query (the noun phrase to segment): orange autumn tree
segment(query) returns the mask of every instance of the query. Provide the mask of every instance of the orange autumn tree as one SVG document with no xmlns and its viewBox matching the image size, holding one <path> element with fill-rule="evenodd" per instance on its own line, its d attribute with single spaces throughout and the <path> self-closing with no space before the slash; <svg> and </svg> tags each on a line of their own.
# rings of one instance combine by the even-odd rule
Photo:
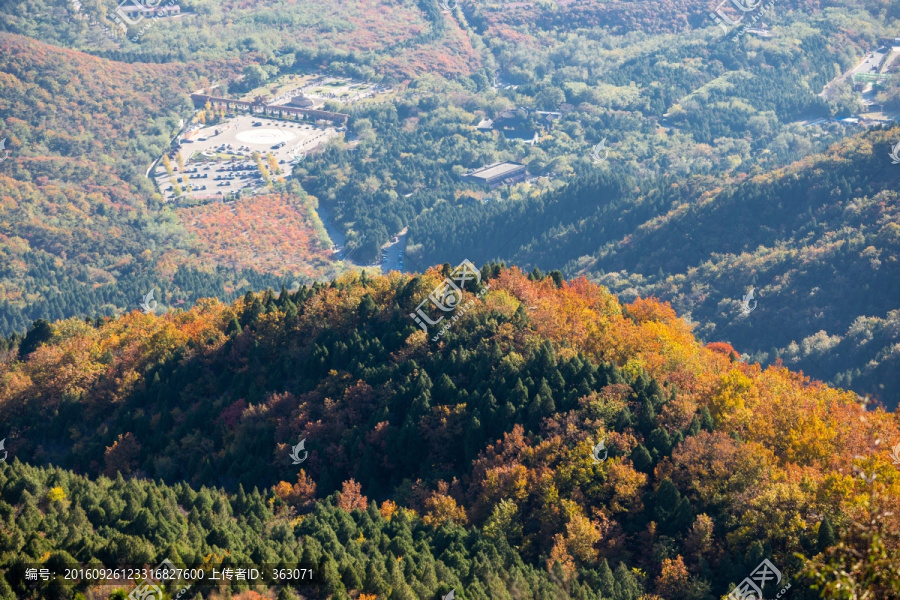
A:
<svg viewBox="0 0 900 600">
<path fill-rule="evenodd" d="M 355 509 L 365 510 L 368 506 L 368 500 L 365 496 L 361 494 L 361 487 L 359 483 L 352 479 L 343 482 L 341 491 L 337 495 L 337 506 L 343 510 L 349 512 Z"/>
<path fill-rule="evenodd" d="M 273 487 L 273 491 L 277 497 L 286 503 L 296 508 L 305 508 L 309 506 L 314 502 L 316 495 L 316 484 L 307 474 L 305 470 L 301 469 L 296 483 L 292 485 L 285 481 L 281 481 Z"/>
<path fill-rule="evenodd" d="M 130 432 L 124 435 L 120 434 L 112 446 L 107 447 L 105 454 L 105 474 L 110 477 L 114 477 L 119 473 L 126 475 L 131 475 L 138 465 L 138 461 L 140 456 L 140 445 Z"/>
</svg>

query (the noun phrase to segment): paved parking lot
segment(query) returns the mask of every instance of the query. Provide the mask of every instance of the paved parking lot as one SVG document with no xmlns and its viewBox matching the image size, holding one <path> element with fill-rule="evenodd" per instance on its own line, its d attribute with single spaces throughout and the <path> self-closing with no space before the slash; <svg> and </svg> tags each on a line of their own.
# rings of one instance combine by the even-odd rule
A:
<svg viewBox="0 0 900 600">
<path fill-rule="evenodd" d="M 264 183 L 252 154 L 259 151 L 268 169 L 267 153 L 274 156 L 282 173 L 273 177 L 289 177 L 295 162 L 303 158 L 329 139 L 339 134 L 335 128 L 311 123 L 282 121 L 253 115 L 241 115 L 222 123 L 201 128 L 187 134 L 178 151 L 184 161 L 185 173 L 178 173 L 177 159 L 170 160 L 183 191 L 189 183 L 192 190 L 184 195 L 191 199 L 223 198 L 242 191 L 253 193 L 264 191 Z M 160 161 L 154 172 L 158 187 L 166 200 L 174 200 L 173 182 Z"/>
<path fill-rule="evenodd" d="M 391 271 L 397 271 L 404 272 L 404 251 L 406 246 L 407 228 L 404 228 L 398 235 L 393 237 L 391 241 L 384 245 L 381 250 L 381 268 L 384 273 L 388 273 Z"/>
</svg>

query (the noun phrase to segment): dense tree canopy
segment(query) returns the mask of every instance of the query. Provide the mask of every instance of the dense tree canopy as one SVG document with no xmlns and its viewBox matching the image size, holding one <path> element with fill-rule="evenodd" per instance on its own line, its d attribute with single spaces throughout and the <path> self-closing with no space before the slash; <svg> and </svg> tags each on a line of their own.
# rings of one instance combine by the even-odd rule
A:
<svg viewBox="0 0 900 600">
<path fill-rule="evenodd" d="M 649 299 L 622 306 L 602 287 L 488 265 L 481 270 L 481 285 L 491 289 L 436 343 L 407 316 L 447 272 L 449 266 L 418 276 L 345 276 L 329 285 L 248 295 L 230 306 L 209 300 L 188 311 L 159 317 L 138 312 L 103 323 L 69 320 L 52 324 L 50 337 L 21 360 L 11 355 L 0 370 L 0 413 L 9 430 L 11 460 L 59 467 L 6 466 L 8 515 L 34 513 L 5 544 L 22 544 L 56 515 L 43 496 L 77 501 L 90 521 L 79 546 L 52 536 L 30 551 L 32 559 L 63 550 L 81 562 L 109 559 L 117 536 L 90 534 L 104 525 L 135 539 L 138 562 L 160 560 L 173 546 L 186 563 L 228 551 L 257 560 L 269 549 L 280 557 L 321 560 L 334 597 L 357 591 L 389 597 L 429 597 L 455 587 L 460 598 L 494 598 L 518 585 L 558 598 L 635 598 L 642 593 L 708 600 L 726 593 L 765 557 L 777 564 L 801 598 L 815 598 L 816 562 L 845 560 L 835 542 L 855 543 L 854 523 L 877 513 L 877 498 L 898 493 L 900 476 L 879 440 L 900 440 L 897 413 L 864 411 L 853 396 L 778 368 L 747 364 L 726 344 L 700 345 L 668 306 Z M 264 535 L 236 529 L 219 530 L 204 518 L 194 494 L 222 497 L 243 520 L 256 512 L 243 507 L 248 489 L 264 511 L 255 518 L 272 524 Z M 105 502 L 103 494 L 74 492 L 85 486 L 145 489 L 127 518 L 92 512 L 90 502 Z M 156 528 L 140 512 L 156 494 L 182 509 L 174 520 Z M 884 551 L 896 558 L 898 534 L 885 523 Z M 309 453 L 298 467 L 288 456 L 300 439 Z M 91 484 L 60 468 L 102 477 Z M 608 453 L 598 462 L 591 449 L 602 440 Z M 205 528 L 192 533 L 193 504 Z M 41 481 L 23 496 L 23 477 Z M 856 584 L 887 591 L 878 578 Z M 16 556 L 11 545 L 0 556 Z"/>
</svg>

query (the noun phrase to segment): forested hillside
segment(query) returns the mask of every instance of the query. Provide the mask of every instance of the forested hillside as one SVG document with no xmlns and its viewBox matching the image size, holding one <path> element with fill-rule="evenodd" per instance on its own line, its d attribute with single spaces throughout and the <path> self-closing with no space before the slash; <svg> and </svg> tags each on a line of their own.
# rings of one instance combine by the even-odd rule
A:
<svg viewBox="0 0 900 600">
<path fill-rule="evenodd" d="M 272 2 L 221 7 L 198 2 L 181 5 L 183 16 L 158 20 L 139 41 L 111 42 L 81 16 L 102 18 L 104 5 L 52 6 L 29 0 L 20 12 L 3 11 L 2 28 L 124 61 L 110 62 L 5 33 L 3 115 L 13 156 L 3 164 L 2 248 L 9 259 L 0 284 L 0 332 L 24 331 L 35 319 L 116 314 L 136 305 L 152 288 L 165 306 L 180 306 L 208 294 L 230 301 L 248 289 L 334 276 L 343 267 L 331 263 L 314 208 L 320 201 L 346 238 L 345 254 L 363 263 L 377 261 L 381 246 L 406 227 L 411 229 L 405 265 L 408 270 L 459 258 L 514 260 L 518 264 L 594 276 L 631 267 L 632 257 L 604 264 L 610 245 L 697 198 L 819 152 L 852 132 L 839 123 L 805 126 L 807 118 L 851 115 L 860 105 L 848 88 L 829 101 L 818 93 L 888 32 L 893 12 L 881 4 L 819 6 L 802 3 L 772 17 L 772 38 L 714 39 L 693 5 L 589 2 L 511 6 L 488 2 L 465 3 L 447 12 L 437 0 L 371 6 L 360 3 L 328 3 L 319 9 Z M 303 191 L 285 185 L 275 191 L 281 203 L 270 212 L 252 200 L 237 208 L 207 207 L 171 212 L 142 174 L 177 132 L 179 119 L 190 114 L 186 94 L 204 84 L 233 81 L 252 67 L 264 83 L 280 74 L 325 71 L 397 84 L 390 101 L 337 107 L 352 114 L 346 139 L 333 142 L 294 173 Z M 818 356 L 816 374 L 892 401 L 890 301 L 877 290 L 841 319 L 818 325 L 805 318 L 767 341 L 727 332 L 734 343 L 765 361 L 780 355 L 809 371 L 802 342 L 819 332 L 852 347 L 832 357 Z M 723 310 L 681 298 L 689 292 L 651 285 L 650 277 L 677 278 L 663 254 L 660 264 L 602 280 L 618 293 L 660 295 L 708 326 Z M 522 162 L 536 179 L 514 188 L 485 191 L 461 180 L 464 172 L 502 159 Z M 560 113 L 549 119 L 532 112 L 520 125 L 537 136 L 533 146 L 498 130 L 475 130 L 477 123 L 519 106 Z M 557 215 L 557 187 L 590 190 L 596 177 L 610 202 L 579 202 Z M 855 317 L 873 318 L 879 341 L 861 349 L 850 341 Z M 597 165 L 590 152 L 602 139 L 611 153 Z M 275 230 L 295 241 L 285 255 Z M 53 18 L 60 11 L 76 12 L 71 19 Z M 555 214 L 538 218 L 544 205 Z M 676 224 L 690 232 L 690 219 Z"/>
<path fill-rule="evenodd" d="M 781 357 L 792 366 L 878 398 L 895 407 L 900 397 L 898 346 L 896 282 L 900 279 L 900 219 L 896 189 L 900 171 L 888 156 L 900 129 L 864 133 L 783 169 L 739 178 L 729 185 L 710 189 L 702 179 L 677 180 L 669 177 L 643 182 L 615 173 L 592 174 L 536 201 L 468 206 L 449 219 L 450 208 L 435 211 L 412 228 L 412 241 L 425 247 L 425 261 L 439 256 L 487 259 L 503 255 L 530 267 L 562 266 L 566 274 L 588 274 L 627 299 L 653 295 L 671 301 L 678 314 L 690 314 L 702 338 L 727 340 L 765 363 Z M 752 285 L 759 309 L 747 318 L 741 317 L 740 302 Z"/>
<path fill-rule="evenodd" d="M 299 517 L 270 491 L 239 489 L 234 495 L 213 487 L 194 490 L 184 483 L 173 486 L 119 477 L 95 482 L 61 469 L 40 469 L 15 462 L 12 466 L 0 465 L 0 509 L 4 516 L 3 554 L 14 551 L 17 556 L 3 561 L 4 574 L 0 576 L 0 598 L 7 600 L 29 599 L 58 600 L 73 598 L 71 588 L 58 583 L 26 582 L 25 570 L 36 563 L 60 569 L 82 565 L 156 565 L 166 558 L 179 567 L 190 565 L 207 570 L 250 566 L 291 569 L 303 564 L 315 568 L 318 585 L 294 589 L 286 585 L 253 586 L 257 592 L 269 591 L 280 600 L 299 600 L 296 591 L 349 599 L 348 592 L 365 589 L 371 592 L 365 598 L 388 597 L 412 600 L 459 588 L 459 598 L 503 598 L 508 585 L 523 593 L 549 598 L 597 598 L 583 582 L 563 586 L 544 570 L 524 563 L 515 551 L 458 525 L 448 524 L 436 530 L 411 511 L 388 502 L 371 502 L 350 484 L 341 492 L 317 503 Z M 230 584 L 194 586 L 181 598 L 237 598 L 243 600 L 261 600 L 246 582 L 234 582 Z M 132 585 L 86 585 L 81 590 L 92 598 L 123 598 Z M 622 567 L 613 572 L 605 569 L 606 584 L 620 584 L 630 591 L 638 590 L 634 576 Z M 183 587 L 169 584 L 168 592 L 174 595 Z"/>
<path fill-rule="evenodd" d="M 296 185 L 287 193 L 240 199 L 231 204 L 215 203 L 195 208 L 179 209 L 177 214 L 187 230 L 196 235 L 202 259 L 232 267 L 288 276 L 302 274 L 309 280 L 313 280 L 329 267 L 331 242 L 316 212 L 317 202 Z"/>
<path fill-rule="evenodd" d="M 467 78 L 420 77 L 391 104 L 351 108 L 358 145 L 333 147 L 310 166 L 302 184 L 332 210 L 335 220 L 348 233 L 348 246 L 365 259 L 377 259 L 379 247 L 407 225 L 413 230 L 408 264 L 416 268 L 447 260 L 448 240 L 461 222 L 506 209 L 516 212 L 520 200 L 534 199 L 553 187 L 598 172 L 645 181 L 650 177 L 674 177 L 681 184 L 711 191 L 732 179 L 775 169 L 817 152 L 855 131 L 835 122 L 805 127 L 804 119 L 852 114 L 859 106 L 851 93 L 827 102 L 819 93 L 831 79 L 852 66 L 881 30 L 875 14 L 860 14 L 857 27 L 865 31 L 851 37 L 841 26 L 817 12 L 804 16 L 804 26 L 785 16 L 781 34 L 765 41 L 747 37 L 726 43 L 709 38 L 708 33 L 689 29 L 676 36 L 651 36 L 636 43 L 624 35 L 597 36 L 587 26 L 565 35 L 523 20 L 510 42 L 472 17 L 473 34 L 484 40 L 492 58 Z M 528 185 L 486 192 L 460 179 L 463 173 L 497 161 L 518 161 L 537 179 Z M 533 112 L 517 121 L 516 127 L 538 139 L 533 145 L 499 130 L 475 129 L 479 122 L 520 106 L 558 114 L 549 120 Z M 591 149 L 603 140 L 610 154 L 595 162 Z M 574 3 L 565 10 L 600 10 L 601 3 Z M 521 259 L 495 250 L 489 258 Z M 528 9 L 518 7 L 496 13 L 509 16 Z M 614 3 L 609 10 L 628 11 L 627 3 Z M 502 204 L 479 209 L 476 200 Z M 552 227 L 561 221 L 555 216 L 544 224 Z M 499 237 L 508 238 L 502 226 Z"/>
<path fill-rule="evenodd" d="M 783 600 L 900 600 L 900 308 L 896 290 L 900 272 L 900 52 L 900 4 L 895 0 L 731 2 L 746 18 L 727 33 L 709 17 L 717 2 L 679 0 L 181 0 L 120 6 L 119 0 L 21 0 L 0 4 L 0 600 L 124 600 L 138 597 L 137 581 L 50 581 L 28 576 L 31 568 L 154 566 L 313 568 L 315 582 L 168 583 L 162 600 L 722 600 L 763 564 L 779 572 L 760 595 Z M 472 173 L 503 161 L 516 180 L 481 180 Z"/>
<path fill-rule="evenodd" d="M 129 62 L 176 63 L 243 59 L 258 62 L 270 59 L 272 68 L 290 67 L 297 63 L 331 68 L 364 77 L 388 75 L 397 80 L 414 75 L 436 71 L 449 76 L 467 74 L 478 67 L 479 57 L 463 29 L 443 15 L 438 0 L 369 1 L 353 0 L 341 2 L 300 3 L 282 0 L 249 3 L 240 1 L 184 0 L 168 3 L 179 6 L 180 14 L 175 17 L 142 21 L 123 32 L 114 21 L 114 12 L 119 2 L 108 0 L 58 3 L 45 0 L 25 0 L 17 5 L 18 10 L 0 9 L 0 28 L 5 31 L 28 36 L 58 45 Z"/>
<path fill-rule="evenodd" d="M 496 265 L 483 268 L 459 305 L 472 305 L 436 343 L 407 316 L 450 271 L 449 265 L 417 276 L 345 276 L 327 285 L 253 295 L 228 305 L 213 300 L 161 317 L 134 312 L 114 320 L 89 322 L 73 319 L 33 329 L 0 365 L 0 410 L 11 464 L 0 466 L 3 566 L 48 561 L 122 560 L 208 562 L 230 552 L 234 561 L 300 560 L 320 563 L 328 578 L 322 591 L 340 599 L 362 592 L 381 598 L 436 598 L 454 588 L 458 598 L 543 598 L 709 600 L 722 597 L 766 557 L 781 570 L 794 598 L 818 598 L 817 581 L 824 598 L 852 598 L 844 590 L 900 598 L 900 529 L 895 516 L 883 516 L 888 500 L 900 493 L 900 472 L 891 462 L 890 447 L 900 443 L 897 412 L 865 411 L 855 397 L 781 368 L 744 363 L 727 343 L 700 344 L 667 304 L 640 299 L 623 306 L 609 292 L 582 279 L 566 282 L 556 273 L 540 278 Z M 298 467 L 289 456 L 300 439 L 309 453 Z M 12 568 L 6 584 L 26 589 Z M 46 597 L 33 586 L 18 598 Z"/>
<path fill-rule="evenodd" d="M 168 65 L 131 65 L 100 59 L 9 34 L 0 34 L 0 113 L 3 117 L 2 134 L 9 157 L 0 164 L 0 331 L 4 335 L 27 330 L 34 320 L 101 314 L 110 315 L 135 308 L 152 289 L 161 306 L 175 306 L 213 295 L 231 300 L 245 291 L 292 281 L 291 271 L 306 282 L 331 271 L 324 260 L 304 274 L 305 261 L 282 262 L 281 273 L 272 276 L 226 259 L 223 253 L 199 248 L 191 229 L 184 227 L 144 174 L 178 132 L 178 115 L 190 115 L 185 90 L 205 84 L 213 77 L 234 73 L 234 65 L 219 63 Z M 294 218 L 314 237 L 313 228 L 298 200 Z"/>
</svg>

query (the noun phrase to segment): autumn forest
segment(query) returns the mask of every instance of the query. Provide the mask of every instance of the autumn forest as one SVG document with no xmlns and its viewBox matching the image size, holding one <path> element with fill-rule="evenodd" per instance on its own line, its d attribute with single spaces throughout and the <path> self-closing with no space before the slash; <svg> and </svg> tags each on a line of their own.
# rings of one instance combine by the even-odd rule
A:
<svg viewBox="0 0 900 600">
<path fill-rule="evenodd" d="M 12 1 L 0 8 L 0 600 L 900 600 L 900 124 L 900 9 L 889 0 L 755 2 L 422 0 Z"/>
</svg>

